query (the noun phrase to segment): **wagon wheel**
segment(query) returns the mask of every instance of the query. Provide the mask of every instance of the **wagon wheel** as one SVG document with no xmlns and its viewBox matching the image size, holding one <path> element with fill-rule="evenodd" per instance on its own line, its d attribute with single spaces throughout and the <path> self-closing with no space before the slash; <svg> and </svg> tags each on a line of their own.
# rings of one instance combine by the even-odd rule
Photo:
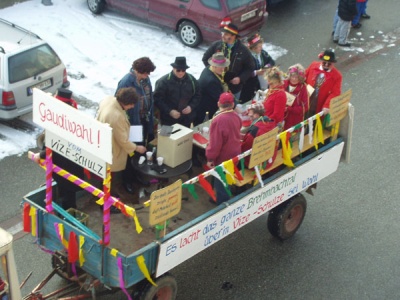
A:
<svg viewBox="0 0 400 300">
<path fill-rule="evenodd" d="M 75 275 L 72 270 L 71 266 L 72 265 L 68 263 L 68 257 L 59 252 L 55 252 L 52 256 L 51 260 L 52 266 L 55 270 L 56 268 L 56 273 L 62 278 L 68 281 L 75 281 L 73 279 Z M 76 266 L 76 271 L 78 276 L 82 275 L 84 272 L 81 268 L 77 267 Z"/>
<path fill-rule="evenodd" d="M 304 218 L 306 210 L 307 204 L 305 197 L 301 194 L 297 194 L 297 195 L 286 201 L 275 208 L 269 213 L 268 220 L 268 228 L 272 236 L 273 236 L 283 241 L 293 236 L 296 232 L 300 226 Z"/>
<path fill-rule="evenodd" d="M 177 293 L 177 283 L 175 277 L 168 273 L 167 273 L 154 280 L 157 285 L 158 286 L 154 286 L 148 282 L 145 283 L 139 297 L 133 299 L 144 300 L 175 300 Z"/>
</svg>

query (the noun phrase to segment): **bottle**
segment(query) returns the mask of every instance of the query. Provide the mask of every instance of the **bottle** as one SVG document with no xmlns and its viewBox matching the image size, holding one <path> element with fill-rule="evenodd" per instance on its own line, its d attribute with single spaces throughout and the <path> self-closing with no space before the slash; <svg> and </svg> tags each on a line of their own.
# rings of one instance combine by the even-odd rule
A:
<svg viewBox="0 0 400 300">
<path fill-rule="evenodd" d="M 157 152 L 156 151 L 157 147 L 153 147 L 152 153 L 153 151 L 152 157 L 153 155 L 153 161 L 155 161 L 156 163 L 157 159 Z"/>
<path fill-rule="evenodd" d="M 203 121 L 203 123 L 205 123 L 209 121 L 209 112 L 207 111 L 205 115 L 205 117 Z"/>
</svg>

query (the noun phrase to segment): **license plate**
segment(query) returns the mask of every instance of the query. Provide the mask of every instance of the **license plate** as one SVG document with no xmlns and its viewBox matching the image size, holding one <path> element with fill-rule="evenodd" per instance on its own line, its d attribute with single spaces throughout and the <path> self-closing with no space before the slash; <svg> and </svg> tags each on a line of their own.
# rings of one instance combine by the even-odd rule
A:
<svg viewBox="0 0 400 300">
<path fill-rule="evenodd" d="M 37 88 L 41 90 L 47 89 L 53 85 L 52 80 L 53 79 L 48 79 L 32 86 L 27 88 L 28 97 L 29 96 L 33 94 L 33 88 Z"/>
<path fill-rule="evenodd" d="M 246 13 L 241 16 L 241 22 L 243 22 L 256 16 L 257 9 L 254 10 Z"/>
</svg>

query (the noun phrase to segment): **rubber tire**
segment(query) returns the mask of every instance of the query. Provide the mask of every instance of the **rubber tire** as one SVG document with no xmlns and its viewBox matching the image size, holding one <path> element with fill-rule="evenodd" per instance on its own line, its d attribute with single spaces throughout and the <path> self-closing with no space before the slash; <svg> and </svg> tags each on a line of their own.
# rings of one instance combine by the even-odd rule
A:
<svg viewBox="0 0 400 300">
<path fill-rule="evenodd" d="M 100 14 L 104 11 L 106 4 L 104 0 L 87 0 L 87 4 L 90 11 L 95 14 Z"/>
<path fill-rule="evenodd" d="M 179 26 L 178 32 L 180 40 L 181 40 L 183 44 L 189 47 L 194 48 L 198 46 L 202 41 L 203 40 L 201 32 L 197 26 L 192 22 L 188 21 L 183 21 Z"/>
<path fill-rule="evenodd" d="M 298 194 L 273 209 L 269 214 L 267 223 L 270 234 L 282 241 L 286 240 L 293 236 L 299 228 L 305 216 L 307 205 L 307 203 L 305 198 L 302 194 Z"/>
<path fill-rule="evenodd" d="M 177 283 L 175 277 L 169 273 L 165 273 L 165 274 L 154 280 L 158 287 L 152 285 L 146 280 L 143 291 L 140 293 L 139 300 L 175 300 L 177 293 Z"/>
</svg>

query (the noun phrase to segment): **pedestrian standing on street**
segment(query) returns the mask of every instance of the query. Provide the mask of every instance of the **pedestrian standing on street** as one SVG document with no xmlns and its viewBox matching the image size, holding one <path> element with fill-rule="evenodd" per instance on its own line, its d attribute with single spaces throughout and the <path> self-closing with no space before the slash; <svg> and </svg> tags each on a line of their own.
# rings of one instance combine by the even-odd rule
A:
<svg viewBox="0 0 400 300">
<path fill-rule="evenodd" d="M 240 100 L 240 97 L 243 86 L 247 80 L 251 77 L 255 68 L 253 58 L 250 52 L 244 44 L 238 38 L 239 36 L 238 27 L 232 23 L 223 27 L 221 40 L 214 42 L 205 52 L 202 60 L 205 66 L 209 66 L 208 62 L 214 53 L 221 52 L 230 62 L 229 68 L 225 75 L 224 80 L 228 83 L 229 89 L 235 96 L 236 100 Z"/>
<path fill-rule="evenodd" d="M 248 46 L 251 53 L 253 57 L 255 68 L 253 72 L 251 77 L 247 80 L 243 87 L 241 95 L 241 101 L 246 102 L 252 100 L 257 90 L 261 89 L 264 90 L 268 88 L 267 84 L 264 78 L 265 73 L 267 68 L 269 68 L 275 65 L 275 62 L 271 56 L 262 48 L 264 41 L 258 33 L 249 37 L 248 42 Z"/>
<path fill-rule="evenodd" d="M 241 119 L 233 109 L 235 104 L 234 97 L 231 93 L 226 92 L 220 95 L 218 104 L 219 108 L 219 112 L 217 114 L 212 120 L 209 133 L 210 132 L 209 143 L 206 149 L 207 167 L 213 168 L 223 162 L 233 158 L 241 153 L 241 135 L 240 131 L 242 123 Z M 217 205 L 229 200 L 229 196 L 225 189 L 224 184 L 217 179 L 214 179 L 213 183 L 214 189 L 216 193 Z"/>
<path fill-rule="evenodd" d="M 339 0 L 338 13 L 339 19 L 334 32 L 333 39 L 334 42 L 343 47 L 351 47 L 351 45 L 347 40 L 349 32 L 350 32 L 351 22 L 357 13 L 356 0 Z"/>
<path fill-rule="evenodd" d="M 112 163 L 110 167 L 111 169 L 111 196 L 120 198 L 123 194 L 123 173 L 127 164 L 128 158 L 133 155 L 135 151 L 142 154 L 146 152 L 146 147 L 141 145 L 137 145 L 129 140 L 130 124 L 126 112 L 130 109 L 134 108 L 135 104 L 139 102 L 139 97 L 134 87 L 128 87 L 119 89 L 116 96 L 108 96 L 100 102 L 97 116 L 97 120 L 103 123 L 107 123 L 112 129 Z M 114 207 L 111 207 L 111 213 L 119 213 L 120 211 Z M 138 201 L 132 203 L 138 204 Z"/>
<path fill-rule="evenodd" d="M 306 83 L 312 86 L 314 90 L 310 97 L 309 104 L 309 110 L 306 118 L 308 118 L 323 110 L 326 115 L 329 111 L 330 100 L 335 97 L 341 95 L 342 75 L 335 67 L 334 64 L 336 63 L 335 54 L 332 49 L 328 49 L 318 55 L 320 61 L 312 62 L 306 70 Z"/>
<path fill-rule="evenodd" d="M 176 57 L 175 62 L 170 64 L 173 68 L 171 72 L 158 79 L 155 86 L 154 99 L 156 107 L 160 110 L 160 115 L 161 125 L 172 125 L 177 123 L 189 128 L 194 120 L 195 114 L 200 101 L 200 89 L 197 80 L 190 74 L 186 71 L 189 67 L 186 62 L 186 57 Z"/>
<path fill-rule="evenodd" d="M 352 27 L 356 29 L 360 28 L 363 25 L 360 23 L 360 19 L 363 18 L 369 19 L 370 17 L 370 16 L 366 14 L 366 8 L 367 0 L 357 0 L 357 4 L 356 2 L 357 8 L 357 13 L 353 20 L 352 21 Z"/>
</svg>

